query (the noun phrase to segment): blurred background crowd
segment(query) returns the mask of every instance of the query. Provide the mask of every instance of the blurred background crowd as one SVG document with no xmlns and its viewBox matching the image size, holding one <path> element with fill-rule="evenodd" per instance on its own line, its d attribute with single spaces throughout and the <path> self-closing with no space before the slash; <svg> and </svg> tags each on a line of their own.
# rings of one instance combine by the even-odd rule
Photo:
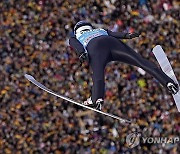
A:
<svg viewBox="0 0 180 154">
<path fill-rule="evenodd" d="M 135 123 L 126 126 L 121 124 L 117 121 L 102 115 L 87 110 L 57 98 L 41 90 L 33 85 L 25 79 L 24 74 L 27 73 L 32 75 L 39 81 L 54 91 L 71 98 L 79 102 L 85 101 L 91 94 L 91 88 L 92 84 L 91 75 L 91 70 L 86 62 L 80 66 L 77 56 L 68 43 L 69 36 L 73 34 L 72 29 L 75 23 L 80 20 L 86 20 L 91 22 L 96 27 L 108 28 L 113 31 L 140 32 L 141 36 L 138 38 L 130 40 L 122 40 L 125 42 L 144 57 L 158 64 L 151 52 L 153 47 L 157 44 L 161 44 L 170 60 L 179 81 L 180 79 L 180 10 L 180 2 L 177 0 L 63 0 L 1 0 L 0 3 L 0 153 L 81 153 L 85 154 L 94 153 L 110 154 L 117 153 L 166 153 L 177 154 L 180 149 L 178 144 L 147 144 L 141 143 L 133 149 L 129 148 L 125 140 L 127 135 L 133 132 L 139 132 L 145 137 L 153 137 L 157 136 L 168 137 L 175 137 L 180 136 L 180 118 L 172 98 L 164 88 L 153 77 L 139 69 L 125 64 L 114 62 L 109 63 L 105 70 L 106 86 L 106 96 L 103 111 L 133 120 Z"/>
</svg>

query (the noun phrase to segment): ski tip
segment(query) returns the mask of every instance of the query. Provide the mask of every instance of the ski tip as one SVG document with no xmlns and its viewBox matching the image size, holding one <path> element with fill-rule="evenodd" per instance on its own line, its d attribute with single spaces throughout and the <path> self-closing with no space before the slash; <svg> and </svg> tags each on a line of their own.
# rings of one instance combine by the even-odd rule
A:
<svg viewBox="0 0 180 154">
<path fill-rule="evenodd" d="M 29 80 L 35 79 L 34 78 L 34 77 L 30 75 L 26 74 L 24 75 L 26 79 L 27 78 Z"/>
<path fill-rule="evenodd" d="M 162 48 L 161 45 L 157 45 L 153 48 Z"/>
<path fill-rule="evenodd" d="M 153 52 L 154 51 L 161 49 L 162 49 L 161 45 L 157 45 L 153 48 Z"/>
</svg>

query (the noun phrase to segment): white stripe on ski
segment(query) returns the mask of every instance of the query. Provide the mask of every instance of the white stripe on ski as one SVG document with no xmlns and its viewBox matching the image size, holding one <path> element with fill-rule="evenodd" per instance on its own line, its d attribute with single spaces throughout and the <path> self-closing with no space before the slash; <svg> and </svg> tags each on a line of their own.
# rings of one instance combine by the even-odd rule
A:
<svg viewBox="0 0 180 154">
<path fill-rule="evenodd" d="M 171 65 L 164 51 L 160 45 L 158 45 L 154 47 L 152 51 L 156 58 L 160 66 L 164 73 L 170 77 L 172 79 L 178 84 L 179 84 L 173 70 Z M 177 94 L 173 95 L 172 95 L 175 101 L 178 111 L 180 112 L 180 90 Z"/>
<path fill-rule="evenodd" d="M 34 77 L 30 75 L 26 74 L 25 73 L 25 77 L 34 84 L 43 90 L 53 95 L 63 99 L 74 104 L 78 105 L 87 109 L 89 109 L 102 114 L 113 118 L 118 120 L 123 123 L 131 123 L 131 121 L 129 120 L 124 119 L 114 115 L 100 111 L 90 107 L 84 105 L 74 101 L 74 100 L 71 99 L 58 94 L 49 89 L 34 79 Z"/>
</svg>

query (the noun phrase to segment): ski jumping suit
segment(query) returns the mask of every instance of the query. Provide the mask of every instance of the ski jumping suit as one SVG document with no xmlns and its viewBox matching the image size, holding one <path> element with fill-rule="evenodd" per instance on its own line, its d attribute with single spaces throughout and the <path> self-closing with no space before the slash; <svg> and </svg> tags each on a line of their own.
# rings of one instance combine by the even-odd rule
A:
<svg viewBox="0 0 180 154">
<path fill-rule="evenodd" d="M 104 99 L 105 84 L 104 81 L 104 72 L 106 64 L 112 61 L 118 61 L 122 62 L 142 68 L 144 70 L 150 74 L 158 80 L 162 85 L 166 87 L 167 82 L 173 82 L 173 80 L 166 75 L 163 71 L 159 69 L 156 65 L 149 61 L 145 59 L 139 54 L 134 51 L 134 50 L 124 43 L 117 39 L 124 39 L 127 33 L 115 32 L 109 31 L 111 30 L 99 29 L 94 29 L 92 30 L 86 31 L 82 33 L 82 34 L 78 39 L 74 36 L 70 38 L 69 43 L 71 47 L 76 50 L 77 54 L 79 55 L 83 52 L 88 52 L 89 59 L 89 63 L 91 67 L 93 72 L 93 76 L 92 77 L 93 81 L 92 98 L 93 102 L 100 98 Z"/>
</svg>

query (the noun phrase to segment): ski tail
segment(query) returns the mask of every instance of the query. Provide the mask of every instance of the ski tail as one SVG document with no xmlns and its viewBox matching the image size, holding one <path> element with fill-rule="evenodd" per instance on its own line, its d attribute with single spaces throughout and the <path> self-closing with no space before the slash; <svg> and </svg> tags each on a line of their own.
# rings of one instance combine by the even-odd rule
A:
<svg viewBox="0 0 180 154">
<path fill-rule="evenodd" d="M 154 47 L 152 51 L 156 58 L 160 66 L 164 73 L 177 83 L 179 87 L 179 84 L 174 72 L 170 63 L 164 51 L 160 45 L 158 45 Z M 178 110 L 180 113 L 180 91 L 178 91 L 178 93 L 174 95 L 172 95 L 176 104 Z"/>
</svg>

